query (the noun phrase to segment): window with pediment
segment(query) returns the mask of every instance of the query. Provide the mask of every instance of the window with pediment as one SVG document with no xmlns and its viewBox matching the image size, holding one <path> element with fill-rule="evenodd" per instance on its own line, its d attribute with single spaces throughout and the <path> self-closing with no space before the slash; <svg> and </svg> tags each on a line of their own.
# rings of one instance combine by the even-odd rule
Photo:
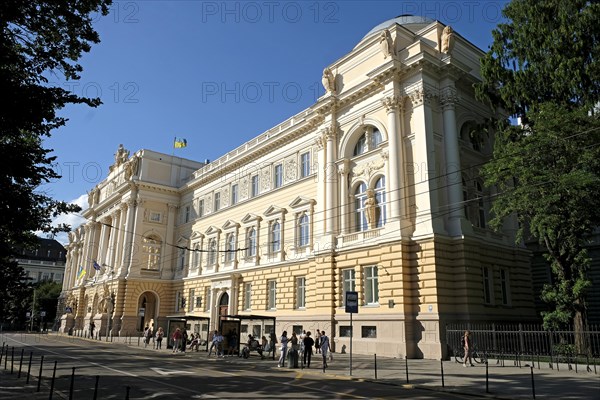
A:
<svg viewBox="0 0 600 400">
<path fill-rule="evenodd" d="M 225 261 L 227 262 L 231 262 L 235 260 L 236 250 L 236 244 L 237 242 L 235 233 L 231 232 L 226 235 L 226 246 Z"/>
<path fill-rule="evenodd" d="M 270 241 L 269 239 L 270 247 L 270 252 L 273 253 L 279 252 L 281 249 L 281 225 L 277 219 L 271 224 L 270 233 Z"/>
<path fill-rule="evenodd" d="M 248 257 L 252 257 L 256 256 L 257 240 L 257 233 L 255 228 L 254 227 L 250 227 L 247 231 L 246 252 L 246 256 Z"/>
<path fill-rule="evenodd" d="M 218 250 L 216 238 L 210 238 L 208 242 L 208 250 L 207 248 L 208 254 L 208 261 L 207 259 L 208 265 L 212 265 L 216 264 L 217 258 L 217 250 Z"/>
</svg>

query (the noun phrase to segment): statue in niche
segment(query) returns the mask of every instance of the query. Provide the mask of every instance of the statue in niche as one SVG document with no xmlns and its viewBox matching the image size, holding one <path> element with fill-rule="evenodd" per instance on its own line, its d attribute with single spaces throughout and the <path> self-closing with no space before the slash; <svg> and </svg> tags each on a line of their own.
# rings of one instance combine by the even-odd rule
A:
<svg viewBox="0 0 600 400">
<path fill-rule="evenodd" d="M 108 305 L 110 300 L 111 302 L 111 295 L 110 290 L 107 283 L 104 283 L 103 288 L 103 293 L 101 298 L 98 304 L 98 313 L 107 313 L 108 311 Z"/>
<path fill-rule="evenodd" d="M 442 53 L 450 53 L 452 50 L 454 43 L 454 35 L 452 27 L 448 25 L 443 29 L 441 37 L 440 45 L 440 49 Z"/>
<path fill-rule="evenodd" d="M 66 306 L 70 308 L 71 308 L 72 312 L 75 313 L 77 305 L 77 300 L 74 294 L 73 293 L 69 293 L 69 294 L 66 301 Z"/>
<path fill-rule="evenodd" d="M 380 47 L 384 55 L 384 59 L 395 54 L 395 50 L 393 41 L 389 30 L 386 29 L 381 33 L 379 41 Z"/>
<path fill-rule="evenodd" d="M 129 151 L 128 151 L 124 148 L 122 144 L 120 144 L 118 148 L 117 152 L 115 155 L 115 162 L 114 166 L 117 167 L 122 164 L 124 164 L 127 160 L 129 156 Z"/>
<path fill-rule="evenodd" d="M 369 229 L 373 229 L 376 227 L 377 219 L 379 208 L 377 205 L 377 201 L 375 195 L 374 189 L 367 189 L 367 198 L 365 201 L 365 212 L 367 219 Z"/>
<path fill-rule="evenodd" d="M 336 94 L 335 83 L 335 77 L 329 68 L 325 68 L 323 72 L 322 81 L 322 83 L 327 93 L 330 93 L 334 95 Z"/>
</svg>

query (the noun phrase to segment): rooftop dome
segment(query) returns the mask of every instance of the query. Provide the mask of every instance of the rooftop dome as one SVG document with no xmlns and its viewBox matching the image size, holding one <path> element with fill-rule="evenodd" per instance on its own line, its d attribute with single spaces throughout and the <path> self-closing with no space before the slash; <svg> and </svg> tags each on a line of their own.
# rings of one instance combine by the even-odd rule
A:
<svg viewBox="0 0 600 400">
<path fill-rule="evenodd" d="M 401 15 L 394 18 L 388 20 L 379 24 L 369 31 L 361 40 L 361 41 L 372 35 L 380 32 L 394 24 L 399 24 L 414 32 L 436 21 L 425 16 L 405 15 Z"/>
</svg>

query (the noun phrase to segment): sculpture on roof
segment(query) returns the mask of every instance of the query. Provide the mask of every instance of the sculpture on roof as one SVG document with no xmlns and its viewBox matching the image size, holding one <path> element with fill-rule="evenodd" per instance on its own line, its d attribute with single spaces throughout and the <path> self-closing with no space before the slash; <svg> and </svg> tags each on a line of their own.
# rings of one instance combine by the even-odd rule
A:
<svg viewBox="0 0 600 400">
<path fill-rule="evenodd" d="M 120 144 L 118 148 L 117 152 L 115 155 L 115 162 L 114 166 L 117 167 L 122 164 L 124 164 L 127 160 L 129 156 L 129 151 L 128 151 L 124 148 L 122 144 Z"/>
<path fill-rule="evenodd" d="M 379 42 L 381 50 L 382 51 L 384 55 L 384 59 L 388 57 L 389 56 L 395 55 L 395 49 L 393 41 L 389 30 L 385 28 L 385 30 L 381 32 Z"/>
<path fill-rule="evenodd" d="M 335 81 L 335 77 L 329 68 L 325 68 L 323 72 L 322 81 L 322 83 L 327 93 L 330 93 L 334 95 L 336 94 Z"/>
<path fill-rule="evenodd" d="M 443 29 L 440 42 L 440 51 L 443 53 L 450 53 L 452 50 L 454 43 L 454 33 L 452 27 L 448 25 Z"/>
</svg>

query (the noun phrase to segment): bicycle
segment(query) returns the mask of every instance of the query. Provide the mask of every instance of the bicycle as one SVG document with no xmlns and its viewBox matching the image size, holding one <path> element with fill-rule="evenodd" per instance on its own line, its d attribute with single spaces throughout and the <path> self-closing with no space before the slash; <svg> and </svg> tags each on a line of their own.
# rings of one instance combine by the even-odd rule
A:
<svg viewBox="0 0 600 400">
<path fill-rule="evenodd" d="M 475 345 L 473 349 L 471 352 L 471 356 L 472 360 L 476 362 L 478 364 L 486 363 L 487 362 L 487 358 L 484 352 L 479 352 L 476 346 Z M 465 362 L 464 357 L 464 348 L 460 348 L 458 349 L 454 349 L 454 353 L 455 361 L 458 363 L 463 363 Z"/>
</svg>

